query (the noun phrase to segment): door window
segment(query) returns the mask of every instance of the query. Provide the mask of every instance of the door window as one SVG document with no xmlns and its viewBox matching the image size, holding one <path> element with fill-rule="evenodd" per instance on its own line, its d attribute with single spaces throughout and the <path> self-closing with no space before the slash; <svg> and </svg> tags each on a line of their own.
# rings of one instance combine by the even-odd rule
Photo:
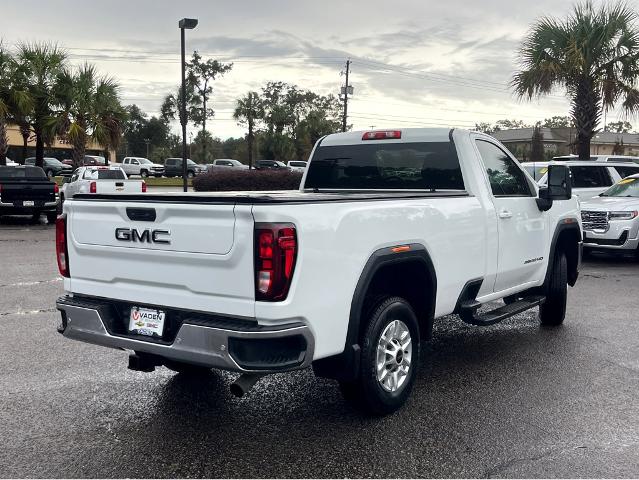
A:
<svg viewBox="0 0 639 480">
<path fill-rule="evenodd" d="M 131 164 L 135 165 L 139 165 L 139 164 L 138 160 L 134 159 L 132 161 L 131 159 Z"/>
<path fill-rule="evenodd" d="M 495 197 L 529 196 L 533 196 L 531 189 L 524 173 L 505 151 L 493 144 L 489 142 L 477 139 L 476 143 L 488 175 L 492 192 Z"/>
<path fill-rule="evenodd" d="M 573 187 L 578 188 L 598 188 L 610 186 L 613 184 L 611 177 L 607 170 L 607 167 L 601 166 L 571 166 L 570 168 L 572 175 Z"/>
</svg>

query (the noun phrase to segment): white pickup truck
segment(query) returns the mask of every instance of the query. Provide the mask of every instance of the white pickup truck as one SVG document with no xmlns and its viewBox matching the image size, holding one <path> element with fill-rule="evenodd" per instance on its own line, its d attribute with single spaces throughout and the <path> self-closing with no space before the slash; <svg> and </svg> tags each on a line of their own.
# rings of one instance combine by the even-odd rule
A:
<svg viewBox="0 0 639 480">
<path fill-rule="evenodd" d="M 120 166 L 87 166 L 76 169 L 71 177 L 66 177 L 60 192 L 60 204 L 78 194 L 132 193 L 146 192 L 147 188 L 145 180 L 130 180 Z"/>
<path fill-rule="evenodd" d="M 126 195 L 78 195 L 66 203 L 57 223 L 57 257 L 66 292 L 56 303 L 63 316 L 58 330 L 67 338 L 130 351 L 129 368 L 148 372 L 160 365 L 185 373 L 215 368 L 242 373 L 230 388 L 237 396 L 246 392 L 263 374 L 312 367 L 317 375 L 338 380 L 344 396 L 373 414 L 386 414 L 399 408 L 409 396 L 419 364 L 420 342 L 430 338 L 435 318 L 457 313 L 467 323 L 484 327 L 539 305 L 541 325 L 557 326 L 564 321 L 567 287 L 576 283 L 581 255 L 581 221 L 577 199 L 572 196 L 569 170 L 560 165 L 550 166 L 548 187 L 539 187 L 500 143 L 485 134 L 455 129 L 404 129 L 334 134 L 317 141 L 299 191 Z M 489 311 L 478 307 L 501 298 L 506 303 Z"/>
</svg>

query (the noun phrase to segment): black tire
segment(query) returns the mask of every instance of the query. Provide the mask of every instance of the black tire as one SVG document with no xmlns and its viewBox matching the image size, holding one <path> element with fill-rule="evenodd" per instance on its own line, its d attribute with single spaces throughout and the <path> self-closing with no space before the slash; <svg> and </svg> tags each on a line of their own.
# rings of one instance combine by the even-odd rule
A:
<svg viewBox="0 0 639 480">
<path fill-rule="evenodd" d="M 37 213 L 33 213 L 31 217 L 31 223 L 38 223 L 40 219 L 42 212 L 35 212 Z"/>
<path fill-rule="evenodd" d="M 140 173 L 141 178 L 147 178 L 148 176 L 149 175 L 147 170 L 141 170 Z"/>
<path fill-rule="evenodd" d="M 540 306 L 539 313 L 541 324 L 545 326 L 557 326 L 562 324 L 565 318 L 567 298 L 567 261 L 566 256 L 562 251 L 558 251 L 554 254 L 552 269 L 546 289 L 546 301 Z"/>
<path fill-rule="evenodd" d="M 49 179 L 52 179 L 54 176 L 54 172 L 52 170 L 48 169 L 47 171 L 46 169 L 46 174 Z"/>
<path fill-rule="evenodd" d="M 58 214 L 57 211 L 48 211 L 47 213 L 46 211 L 46 216 L 48 224 L 55 224 L 57 217 Z"/>
<path fill-rule="evenodd" d="M 188 171 L 187 174 L 187 178 L 192 179 L 195 177 L 195 173 L 192 171 Z"/>
<path fill-rule="evenodd" d="M 179 374 L 192 376 L 205 375 L 211 372 L 210 368 L 194 365 L 173 360 L 168 359 L 164 359 L 163 363 L 165 367 Z"/>
<path fill-rule="evenodd" d="M 361 339 L 361 354 L 360 371 L 357 379 L 352 382 L 340 382 L 340 389 L 345 399 L 368 413 L 376 415 L 385 415 L 394 412 L 404 404 L 411 393 L 419 363 L 419 350 L 420 346 L 418 321 L 412 308 L 407 301 L 399 297 L 384 298 L 372 309 L 363 326 L 363 331 Z M 402 383 L 396 391 L 388 391 L 382 387 L 377 377 L 377 349 L 383 332 L 394 320 L 401 320 L 408 329 L 411 339 L 412 351 L 409 368 Z M 404 350 L 400 349 L 402 353 L 396 357 L 400 360 L 404 355 Z"/>
</svg>

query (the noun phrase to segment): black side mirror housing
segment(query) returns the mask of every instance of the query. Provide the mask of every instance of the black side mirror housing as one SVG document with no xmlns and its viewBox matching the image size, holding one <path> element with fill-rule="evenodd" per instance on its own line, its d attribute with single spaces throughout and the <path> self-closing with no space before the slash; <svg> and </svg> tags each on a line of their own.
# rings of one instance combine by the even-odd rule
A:
<svg viewBox="0 0 639 480">
<path fill-rule="evenodd" d="M 552 206 L 553 201 L 569 200 L 572 196 L 572 179 L 569 167 L 562 165 L 549 165 L 547 175 L 547 186 L 540 187 L 539 192 L 539 197 L 537 200 L 537 205 L 541 211 L 548 211 Z"/>
</svg>

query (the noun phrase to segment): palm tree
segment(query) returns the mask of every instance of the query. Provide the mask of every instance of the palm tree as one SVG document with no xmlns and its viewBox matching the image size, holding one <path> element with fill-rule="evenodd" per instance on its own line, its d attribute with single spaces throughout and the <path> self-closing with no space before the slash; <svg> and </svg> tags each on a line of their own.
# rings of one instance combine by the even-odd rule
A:
<svg viewBox="0 0 639 480">
<path fill-rule="evenodd" d="M 9 121 L 16 121 L 17 118 L 22 118 L 34 106 L 31 98 L 19 81 L 18 66 L 14 59 L 5 47 L 0 42 L 0 165 L 6 165 L 6 153 L 8 149 L 7 132 L 7 125 Z"/>
<path fill-rule="evenodd" d="M 577 149 L 580 159 L 588 159 L 590 155 L 590 141 L 596 132 L 603 109 L 613 108 L 619 103 L 626 114 L 636 112 L 639 108 L 639 91 L 636 86 L 639 73 L 639 33 L 635 24 L 638 15 L 623 3 L 601 6 L 597 11 L 591 2 L 576 5 L 566 21 L 548 17 L 540 18 L 523 41 L 519 55 L 521 70 L 513 76 L 512 85 L 518 97 L 530 99 L 549 94 L 557 87 L 565 88 L 571 100 L 571 113 L 577 132 Z"/>
<path fill-rule="evenodd" d="M 248 133 L 246 138 L 247 142 L 248 152 L 249 168 L 253 168 L 253 154 L 254 132 L 257 122 L 264 118 L 264 105 L 258 93 L 251 91 L 237 101 L 236 107 L 232 117 L 237 120 L 239 124 L 248 126 Z"/>
<path fill-rule="evenodd" d="M 36 165 L 43 167 L 44 145 L 52 140 L 45 127 L 48 120 L 52 114 L 54 105 L 54 89 L 57 77 L 63 69 L 67 54 L 55 44 L 39 43 L 19 45 L 17 59 L 22 79 L 21 83 L 25 86 L 34 104 L 29 116 L 31 125 L 36 137 Z"/>
<path fill-rule="evenodd" d="M 59 74 L 56 86 L 54 90 L 55 102 L 58 108 L 47 123 L 47 131 L 52 135 L 66 136 L 72 144 L 72 156 L 75 167 L 80 166 L 85 155 L 87 141 L 92 139 L 106 148 L 112 147 L 116 148 L 119 144 L 123 132 L 126 113 L 120 102 L 118 91 L 120 86 L 110 77 L 99 76 L 95 66 L 86 63 L 75 70 L 65 69 Z"/>
</svg>

